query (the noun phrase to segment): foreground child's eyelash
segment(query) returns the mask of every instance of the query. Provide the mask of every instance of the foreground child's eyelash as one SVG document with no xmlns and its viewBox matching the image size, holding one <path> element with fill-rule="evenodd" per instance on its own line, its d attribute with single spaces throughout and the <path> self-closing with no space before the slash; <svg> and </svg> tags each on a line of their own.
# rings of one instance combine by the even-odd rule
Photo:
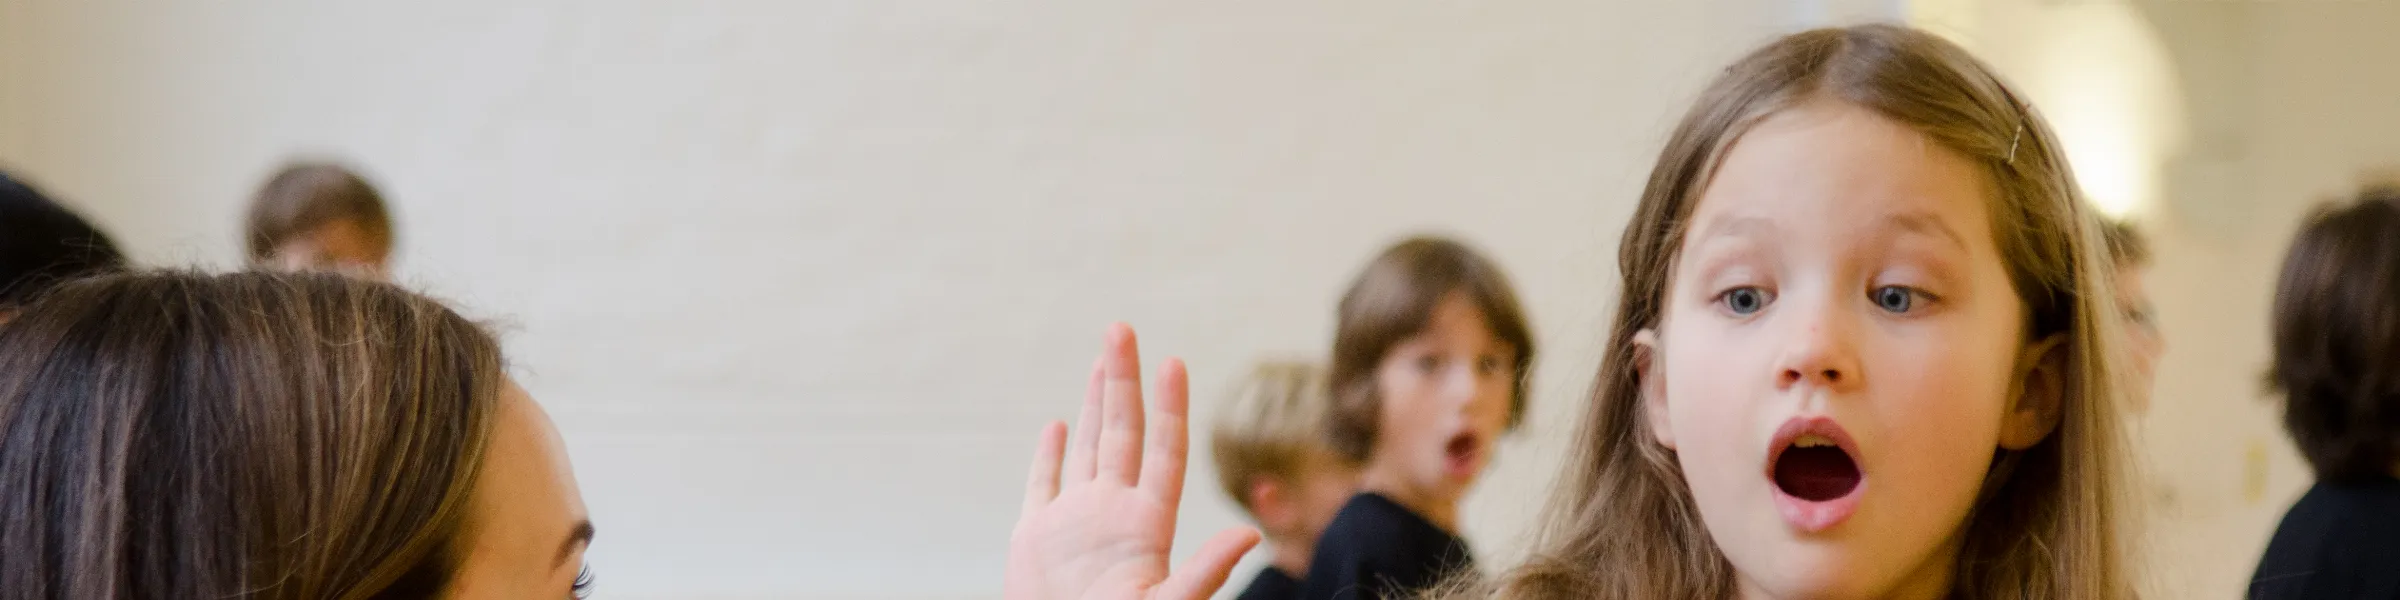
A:
<svg viewBox="0 0 2400 600">
<path fill-rule="evenodd" d="M 590 565 L 587 561 L 582 566 L 572 585 L 571 598 L 578 600 L 588 599 L 592 594 L 594 585 L 594 579 Z"/>
</svg>

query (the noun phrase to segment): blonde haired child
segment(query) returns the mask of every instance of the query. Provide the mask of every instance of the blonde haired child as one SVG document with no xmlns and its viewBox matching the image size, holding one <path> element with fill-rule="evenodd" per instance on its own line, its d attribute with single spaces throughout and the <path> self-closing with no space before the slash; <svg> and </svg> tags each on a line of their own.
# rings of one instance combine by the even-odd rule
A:
<svg viewBox="0 0 2400 600">
<path fill-rule="evenodd" d="M 1358 470 L 1333 454 L 1324 441 L 1325 422 L 1330 408 L 1325 369 L 1305 362 L 1265 362 L 1255 367 L 1220 413 L 1212 429 L 1211 446 L 1221 487 L 1259 526 L 1272 553 L 1269 565 L 1262 569 L 1238 597 L 1242 600 L 1289 600 L 1297 594 L 1322 531 L 1358 487 Z"/>
</svg>

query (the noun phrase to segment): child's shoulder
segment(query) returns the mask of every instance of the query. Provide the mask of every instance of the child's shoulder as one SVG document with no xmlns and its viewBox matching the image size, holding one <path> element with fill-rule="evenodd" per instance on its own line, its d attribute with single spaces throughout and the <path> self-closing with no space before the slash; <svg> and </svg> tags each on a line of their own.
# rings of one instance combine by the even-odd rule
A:
<svg viewBox="0 0 2400 600">
<path fill-rule="evenodd" d="M 1259 570 L 1251 583 L 1236 596 L 1236 600 L 1289 600 L 1301 595 L 1301 581 L 1278 568 L 1271 565 Z"/>
<path fill-rule="evenodd" d="M 1383 586 L 1398 590 L 1424 590 L 1440 581 L 1443 576 L 1473 567 L 1473 558 L 1462 540 L 1392 500 L 1374 493 L 1360 493 L 1347 502 L 1321 535 L 1308 578 L 1309 597 L 1319 592 L 1336 596 L 1332 591 L 1364 585 Z M 1408 593 L 1387 593 L 1379 597 L 1406 597 Z"/>
<path fill-rule="evenodd" d="M 2283 526 L 2287 528 L 2312 528 L 2316 530 L 2309 538 L 2317 540 L 2338 537 L 2383 537 L 2400 531 L 2400 479 L 2373 478 L 2368 480 L 2338 483 L 2321 482 L 2313 486 L 2287 511 Z M 2400 541 L 2392 541 L 2389 545 L 2400 547 Z"/>
<path fill-rule="evenodd" d="M 1324 532 L 1329 535 L 1341 530 L 1356 530 L 1360 533 L 1386 530 L 1410 520 L 1419 520 L 1416 515 L 1394 501 L 1381 495 L 1371 492 L 1360 492 L 1350 497 L 1338 510 Z"/>
<path fill-rule="evenodd" d="M 1457 538 L 1406 507 L 1384 496 L 1371 492 L 1362 492 L 1355 495 L 1341 507 L 1320 537 L 1319 545 L 1354 548 L 1370 553 L 1383 551 L 1419 549 L 1436 550 L 1450 546 Z"/>
</svg>

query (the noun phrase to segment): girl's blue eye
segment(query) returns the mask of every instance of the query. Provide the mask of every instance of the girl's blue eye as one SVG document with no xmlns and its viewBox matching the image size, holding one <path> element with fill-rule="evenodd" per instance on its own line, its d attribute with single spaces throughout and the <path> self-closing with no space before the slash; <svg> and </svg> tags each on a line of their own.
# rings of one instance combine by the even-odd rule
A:
<svg viewBox="0 0 2400 600">
<path fill-rule="evenodd" d="M 1731 289 L 1721 293 L 1716 300 L 1729 312 L 1738 316 L 1748 316 L 1762 310 L 1772 299 L 1771 294 L 1763 289 L 1752 286 L 1746 286 Z"/>
<path fill-rule="evenodd" d="M 1902 286 L 1884 286 L 1874 290 L 1871 295 L 1878 307 L 1895 314 L 1909 313 L 1921 292 Z"/>
</svg>

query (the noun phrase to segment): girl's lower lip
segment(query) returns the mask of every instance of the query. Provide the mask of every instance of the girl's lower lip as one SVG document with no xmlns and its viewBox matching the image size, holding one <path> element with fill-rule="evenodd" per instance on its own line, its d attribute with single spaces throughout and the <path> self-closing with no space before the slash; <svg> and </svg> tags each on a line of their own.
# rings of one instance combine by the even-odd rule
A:
<svg viewBox="0 0 2400 600">
<path fill-rule="evenodd" d="M 1828 500 L 1813 501 L 1791 496 L 1770 482 L 1769 487 L 1773 495 L 1777 511 L 1787 524 L 1804 534 L 1822 533 L 1846 521 L 1858 508 L 1867 482 L 1862 479 L 1848 494 Z"/>
<path fill-rule="evenodd" d="M 1474 451 L 1463 454 L 1454 454 L 1445 456 L 1445 467 L 1451 477 L 1461 479 L 1473 477 L 1478 471 L 1481 455 L 1481 451 Z"/>
</svg>

